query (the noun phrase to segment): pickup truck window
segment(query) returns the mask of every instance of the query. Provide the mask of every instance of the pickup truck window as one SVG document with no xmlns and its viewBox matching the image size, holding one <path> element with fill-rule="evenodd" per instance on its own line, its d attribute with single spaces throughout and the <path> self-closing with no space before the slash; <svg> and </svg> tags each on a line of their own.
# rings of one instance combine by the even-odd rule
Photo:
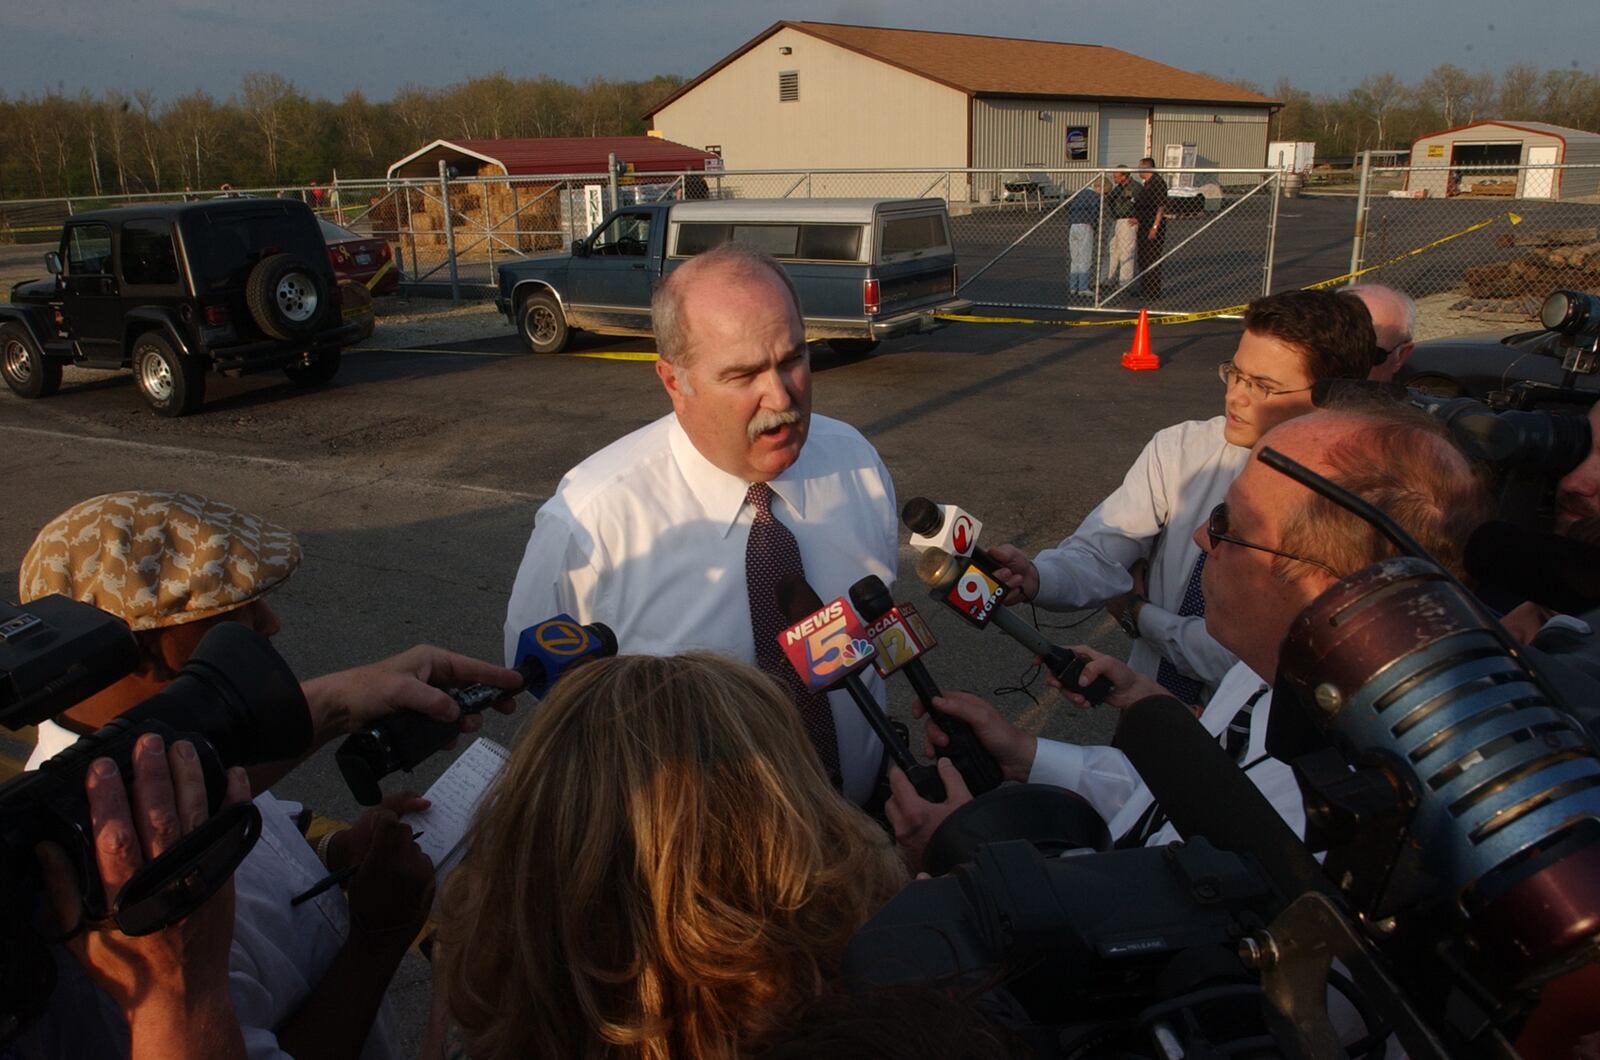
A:
<svg viewBox="0 0 1600 1060">
<path fill-rule="evenodd" d="M 676 256 L 693 256 L 726 242 L 735 241 L 757 248 L 781 260 L 856 261 L 859 256 L 862 228 L 854 224 L 739 224 L 691 222 L 679 225 L 675 252 Z"/>
<path fill-rule="evenodd" d="M 169 286 L 177 283 L 179 279 L 178 263 L 173 243 L 171 226 L 168 222 L 153 220 L 138 220 L 125 223 L 122 229 L 122 275 L 127 283 L 135 285 L 158 285 Z"/>
<path fill-rule="evenodd" d="M 941 214 L 930 213 L 905 217 L 896 217 L 886 220 L 883 225 L 880 250 L 880 256 L 885 259 L 897 255 L 915 256 L 928 251 L 948 252 L 950 248 L 944 219 Z"/>
<path fill-rule="evenodd" d="M 645 256 L 648 252 L 651 222 L 651 213 L 626 213 L 614 217 L 606 226 L 596 233 L 591 242 L 590 253 L 595 255 Z"/>
<path fill-rule="evenodd" d="M 81 276 L 110 274 L 111 261 L 111 234 L 109 226 L 101 224 L 81 224 L 69 229 L 67 271 L 69 275 Z"/>
</svg>

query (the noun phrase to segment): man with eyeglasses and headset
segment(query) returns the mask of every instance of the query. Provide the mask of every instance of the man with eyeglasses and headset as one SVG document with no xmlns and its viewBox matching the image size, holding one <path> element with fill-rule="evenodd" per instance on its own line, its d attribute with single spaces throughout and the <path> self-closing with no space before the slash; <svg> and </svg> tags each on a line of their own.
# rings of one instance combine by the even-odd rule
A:
<svg viewBox="0 0 1600 1060">
<path fill-rule="evenodd" d="M 1247 452 L 1247 464 L 1195 530 L 1192 543 L 1205 554 L 1206 627 L 1222 646 L 1239 657 L 1204 708 L 1194 705 L 1202 725 L 1215 736 L 1291 827 L 1304 834 L 1304 808 L 1291 769 L 1266 755 L 1265 742 L 1279 647 L 1298 612 L 1339 579 L 1395 554 L 1392 545 L 1368 524 L 1251 457 L 1268 445 L 1386 511 L 1446 567 L 1459 574 L 1468 532 L 1486 517 L 1487 500 L 1480 477 L 1434 419 L 1399 404 L 1314 412 L 1276 427 Z M 968 693 L 948 693 L 934 700 L 935 708 L 969 723 L 1009 780 L 1063 786 L 1084 796 L 1105 819 L 1118 846 L 1159 845 L 1179 837 L 1127 757 L 1109 746 L 1081 746 L 1035 737 L 1003 718 L 991 704 Z M 894 796 L 886 808 L 900 844 L 918 854 L 941 820 L 970 797 L 953 770 L 946 773 L 947 801 L 936 805 L 920 800 L 902 774 L 890 773 Z M 1080 688 L 1105 675 L 1114 688 L 1104 702 L 1121 709 L 1166 690 L 1128 665 L 1079 644 L 1072 649 L 1091 658 L 1080 676 Z M 932 748 L 944 747 L 948 738 L 929 719 L 925 733 Z M 1087 705 L 1072 689 L 1062 689 L 1074 701 Z"/>
<path fill-rule="evenodd" d="M 1202 552 L 1192 539 L 1245 463 L 1251 446 L 1272 426 L 1314 410 L 1309 391 L 1322 378 L 1363 379 L 1371 368 L 1375 337 L 1367 315 L 1357 300 L 1328 292 L 1294 291 L 1263 297 L 1249 304 L 1244 315 L 1244 332 L 1231 359 L 1218 366 L 1225 388 L 1224 415 L 1176 424 L 1156 433 L 1130 468 L 1121 486 L 1098 505 L 1066 540 L 1032 558 L 1008 543 L 988 549 L 1005 567 L 997 576 L 1008 588 L 1006 604 L 1029 601 L 1048 610 L 1067 611 L 1103 605 L 1134 642 L 1127 663 L 1187 703 L 1202 703 L 1237 660 L 1206 631 Z"/>
</svg>

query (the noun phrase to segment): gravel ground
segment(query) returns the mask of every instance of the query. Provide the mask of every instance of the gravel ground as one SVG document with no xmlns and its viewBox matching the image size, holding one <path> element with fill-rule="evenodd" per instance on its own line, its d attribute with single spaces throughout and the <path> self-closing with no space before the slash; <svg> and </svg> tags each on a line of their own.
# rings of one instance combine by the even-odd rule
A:
<svg viewBox="0 0 1600 1060">
<path fill-rule="evenodd" d="M 395 295 L 375 300 L 377 319 L 373 336 L 358 346 L 372 348 L 410 348 L 514 334 L 515 330 L 497 310 L 492 302 L 475 302 L 453 307 L 447 300 L 426 297 L 408 298 Z"/>
</svg>

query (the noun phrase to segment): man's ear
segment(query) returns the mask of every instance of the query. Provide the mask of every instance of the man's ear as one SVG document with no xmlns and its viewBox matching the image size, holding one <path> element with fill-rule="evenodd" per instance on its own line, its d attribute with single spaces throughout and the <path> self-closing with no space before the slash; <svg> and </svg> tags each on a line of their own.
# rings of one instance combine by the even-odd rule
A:
<svg viewBox="0 0 1600 1060">
<path fill-rule="evenodd" d="M 678 369 L 671 363 L 663 359 L 658 358 L 655 365 L 658 377 L 672 402 L 675 409 L 679 409 L 689 392 L 680 376 Z"/>
<path fill-rule="evenodd" d="M 1415 348 L 1415 342 L 1408 341 L 1395 349 L 1393 355 L 1396 370 L 1402 368 L 1411 355 Z"/>
</svg>

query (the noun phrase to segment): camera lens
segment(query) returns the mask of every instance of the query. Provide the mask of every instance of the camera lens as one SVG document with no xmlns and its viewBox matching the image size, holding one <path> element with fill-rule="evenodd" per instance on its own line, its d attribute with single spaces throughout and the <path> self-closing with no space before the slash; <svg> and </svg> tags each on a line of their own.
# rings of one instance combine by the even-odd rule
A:
<svg viewBox="0 0 1600 1060">
<path fill-rule="evenodd" d="M 1569 334 L 1575 334 L 1583 329 L 1587 323 L 1600 317 L 1600 299 L 1588 294 L 1566 290 L 1557 290 L 1548 295 L 1541 308 L 1540 318 L 1544 328 Z"/>
</svg>

